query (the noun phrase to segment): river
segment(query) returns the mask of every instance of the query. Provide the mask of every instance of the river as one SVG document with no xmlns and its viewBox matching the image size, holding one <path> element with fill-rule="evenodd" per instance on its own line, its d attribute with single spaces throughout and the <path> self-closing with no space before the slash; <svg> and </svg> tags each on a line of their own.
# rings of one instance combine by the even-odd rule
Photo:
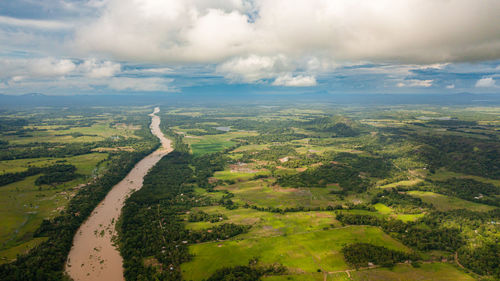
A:
<svg viewBox="0 0 500 281">
<path fill-rule="evenodd" d="M 123 261 L 117 248 L 114 246 L 113 239 L 117 234 L 115 228 L 115 224 L 119 217 L 125 200 L 129 194 L 141 188 L 144 177 L 153 166 L 164 156 L 172 151 L 171 141 L 164 136 L 160 129 L 160 118 L 156 115 L 160 110 L 157 106 L 150 115 L 152 119 L 151 126 L 151 132 L 160 139 L 162 146 L 158 149 L 140 161 L 135 166 L 124 179 L 112 188 L 105 198 L 94 210 L 86 221 L 81 225 L 74 238 L 72 247 L 70 251 L 66 265 L 66 271 L 70 277 L 77 281 L 95 281 L 99 280 L 112 281 L 120 281 L 124 280 L 123 273 Z"/>
</svg>

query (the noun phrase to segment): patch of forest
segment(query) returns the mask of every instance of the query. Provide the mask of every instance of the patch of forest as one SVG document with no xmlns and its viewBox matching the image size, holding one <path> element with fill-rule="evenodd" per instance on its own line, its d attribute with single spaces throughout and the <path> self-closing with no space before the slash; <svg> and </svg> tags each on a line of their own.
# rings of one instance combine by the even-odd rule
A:
<svg viewBox="0 0 500 281">
<path fill-rule="evenodd" d="M 25 179 L 26 177 L 33 176 L 39 174 L 44 174 L 36 179 L 35 184 L 37 185 L 48 184 L 52 184 L 66 182 L 75 179 L 79 175 L 75 173 L 76 171 L 76 166 L 69 164 L 56 164 L 51 166 L 43 167 L 29 167 L 26 171 L 14 173 L 7 173 L 0 175 L 0 186 L 6 185 L 11 183 Z"/>
<path fill-rule="evenodd" d="M 398 212 L 408 214 L 417 214 L 422 213 L 423 209 L 432 209 L 433 207 L 431 204 L 423 202 L 420 198 L 417 198 L 398 191 L 399 190 L 393 189 L 391 190 L 385 190 L 378 194 L 372 199 L 371 203 L 374 204 L 381 203 L 385 205 L 389 206 L 397 210 Z"/>
<path fill-rule="evenodd" d="M 496 179 L 500 179 L 500 145 L 498 141 L 486 140 L 471 138 L 467 138 L 459 136 L 423 136 L 413 135 L 414 139 L 419 143 L 425 144 L 416 152 L 425 162 L 429 164 L 430 170 L 432 172 L 441 167 L 445 167 L 450 170 L 458 173 L 462 173 Z"/>
<path fill-rule="evenodd" d="M 355 243 L 346 246 L 342 248 L 342 253 L 347 263 L 355 267 L 355 268 L 366 267 L 370 265 L 380 265 L 386 267 L 392 267 L 397 263 L 412 259 L 414 260 L 418 259 L 418 256 L 412 256 L 406 253 L 399 251 L 389 249 L 383 246 L 378 246 L 367 243 Z"/>
<path fill-rule="evenodd" d="M 492 184 L 478 181 L 472 179 L 460 178 L 452 178 L 445 181 L 437 181 L 433 182 L 438 188 L 439 192 L 444 194 L 453 196 L 467 200 L 476 202 L 495 206 L 500 207 L 500 188 Z"/>
<path fill-rule="evenodd" d="M 378 218 L 374 216 L 368 215 L 341 213 L 337 213 L 337 219 L 344 224 L 355 225 L 368 225 L 379 226 L 387 233 L 401 241 L 406 245 L 416 250 L 422 251 L 435 250 L 443 250 L 451 252 L 457 252 L 459 260 L 468 268 L 476 273 L 500 277 L 498 267 L 499 262 L 498 258 L 499 252 L 498 241 L 494 238 L 483 243 L 475 247 L 470 247 L 465 243 L 469 237 L 465 237 L 462 228 L 467 228 L 476 229 L 483 225 L 500 220 L 499 208 L 486 213 L 482 212 L 475 212 L 464 210 L 458 210 L 447 212 L 434 212 L 427 216 L 415 222 L 409 222 L 405 223 L 399 220 Z M 460 226 L 460 229 L 453 227 L 447 227 L 442 225 L 449 221 L 455 221 L 454 225 Z"/>
<path fill-rule="evenodd" d="M 338 183 L 344 192 L 348 192 L 349 191 L 357 193 L 365 191 L 368 187 L 370 183 L 361 177 L 358 171 L 350 168 L 344 165 L 330 164 L 326 164 L 316 168 L 310 168 L 303 172 L 289 175 L 278 176 L 276 182 L 278 185 L 286 187 L 326 187 L 327 184 L 331 184 Z"/>
</svg>

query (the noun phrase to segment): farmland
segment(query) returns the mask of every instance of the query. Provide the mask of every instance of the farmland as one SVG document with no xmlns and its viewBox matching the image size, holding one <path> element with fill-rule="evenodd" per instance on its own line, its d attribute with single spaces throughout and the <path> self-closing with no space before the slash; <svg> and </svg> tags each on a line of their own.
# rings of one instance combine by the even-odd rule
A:
<svg viewBox="0 0 500 281">
<path fill-rule="evenodd" d="M 0 213 L 2 220 L 0 227 L 0 264 L 16 259 L 16 255 L 25 253 L 48 238 L 36 234 L 43 220 L 52 219 L 64 212 L 69 202 L 81 188 L 102 176 L 106 171 L 113 155 L 122 151 L 132 151 L 140 147 L 134 147 L 142 137 L 135 133 L 141 128 L 136 115 L 124 112 L 119 108 L 104 109 L 94 108 L 71 110 L 35 109 L 31 112 L 13 111 L 0 116 L 1 124 L 0 139 L 4 142 L 1 147 L 0 176 L 7 177 L 28 172 L 35 169 L 50 169 L 59 165 L 66 165 L 75 169 L 73 179 L 58 181 L 48 184 L 39 184 L 37 181 L 44 171 L 24 176 L 0 187 Z M 149 109 L 136 108 L 138 114 L 146 115 Z"/>
<path fill-rule="evenodd" d="M 495 278 L 495 269 L 478 267 L 478 260 L 491 259 L 498 241 L 498 221 L 500 178 L 493 159 L 500 159 L 498 143 L 497 116 L 481 109 L 473 114 L 461 108 L 442 108 L 422 109 L 389 108 L 358 110 L 317 105 L 314 110 L 297 105 L 279 106 L 228 107 L 214 108 L 165 106 L 160 115 L 163 132 L 172 139 L 175 151 L 162 159 L 144 179 L 144 187 L 129 197 L 125 203 L 116 241 L 124 257 L 125 279 L 204 280 L 227 274 L 247 274 L 265 280 L 469 280 L 480 278 Z M 67 128 L 57 128 L 62 120 L 35 118 L 23 126 L 22 136 L 13 134 L 14 130 L 7 131 L 6 144 L 14 149 L 0 161 L 2 174 L 23 174 L 63 164 L 73 165 L 78 176 L 71 180 L 50 185 L 36 185 L 40 174 L 30 175 L 1 187 L 7 219 L 3 221 L 2 238 L 5 243 L 1 252 L 7 261 L 48 239 L 34 235 L 42 220 L 62 214 L 79 186 L 102 176 L 113 163 L 110 157 L 142 150 L 146 146 L 145 122 L 135 115 L 147 111 L 138 107 L 128 113 L 114 107 L 114 114 L 92 114 L 92 122 L 82 123 L 82 113 L 64 121 Z M 49 147 L 60 154 L 32 156 L 23 146 L 44 134 L 47 139 L 35 145 Z M 433 119 L 440 116 L 451 116 L 452 122 Z M 67 143 L 69 150 L 62 150 L 61 143 Z"/>
<path fill-rule="evenodd" d="M 477 277 L 473 269 L 467 273 L 454 262 L 452 248 L 462 246 L 447 246 L 445 241 L 428 246 L 414 244 L 395 232 L 388 232 L 386 224 L 402 223 L 412 235 L 420 235 L 420 228 L 438 231 L 454 231 L 462 219 L 458 212 L 483 213 L 485 218 L 495 218 L 498 207 L 499 176 L 491 174 L 487 176 L 472 166 L 459 166 L 436 159 L 437 154 L 427 154 L 426 150 L 437 144 L 446 154 L 450 136 L 463 138 L 491 150 L 490 140 L 498 138 L 498 131 L 488 125 L 482 125 L 481 130 L 489 132 L 490 139 L 475 135 L 459 126 L 466 126 L 472 123 L 460 123 L 461 118 L 481 124 L 490 124 L 498 117 L 482 112 L 472 116 L 460 109 L 437 108 L 427 111 L 400 109 L 345 112 L 339 109 L 333 113 L 325 108 L 309 111 L 296 106 L 293 110 L 277 107 L 254 108 L 257 114 L 238 108 L 215 111 L 203 108 L 189 109 L 178 108 L 165 114 L 172 125 L 169 129 L 180 136 L 195 159 L 218 162 L 221 166 L 206 176 L 206 182 L 194 185 L 194 197 L 210 200 L 208 205 L 190 207 L 179 218 L 185 222 L 182 227 L 192 233 L 209 233 L 230 225 L 249 227 L 241 233 L 211 241 L 192 241 L 186 236 L 189 261 L 179 264 L 179 274 L 186 280 L 203 280 L 226 268 L 248 267 L 256 272 L 267 266 L 284 266 L 286 272 L 265 274 L 261 280 L 419 280 L 423 279 L 444 280 L 472 280 Z M 374 266 L 356 271 L 342 256 L 343 247 L 358 243 L 366 243 L 411 255 L 416 260 L 386 268 Z M 462 235 L 480 244 L 498 240 L 495 225 L 474 233 L 471 219 L 462 228 Z M 489 191 L 476 199 L 461 191 L 450 190 L 448 182 L 471 184 Z M 438 116 L 446 115 L 458 119 L 450 124 L 420 117 L 427 115 Z M 433 224 L 436 218 L 445 215 L 446 219 L 441 226 Z M 479 244 L 469 243 L 459 251 L 471 250 Z M 486 160 L 475 154 L 479 165 Z M 194 215 L 213 219 L 202 220 L 194 219 Z M 369 221 L 357 224 L 356 220 L 365 219 Z M 220 131 L 218 127 L 231 128 Z"/>
</svg>

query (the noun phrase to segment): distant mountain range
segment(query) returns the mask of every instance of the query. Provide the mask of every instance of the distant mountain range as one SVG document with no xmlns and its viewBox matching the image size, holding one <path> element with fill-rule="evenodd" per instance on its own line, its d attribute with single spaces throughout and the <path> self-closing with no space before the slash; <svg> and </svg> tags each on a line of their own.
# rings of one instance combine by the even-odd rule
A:
<svg viewBox="0 0 500 281">
<path fill-rule="evenodd" d="M 447 94 L 332 94 L 325 92 L 319 92 L 299 94 L 288 94 L 284 93 L 274 94 L 267 93 L 263 94 L 255 93 L 238 94 L 234 93 L 208 93 L 192 92 L 188 93 L 164 93 L 99 95 L 67 95 L 63 96 L 47 95 L 40 93 L 30 93 L 22 95 L 10 95 L 0 94 L 0 108 L 9 108 L 39 106 L 90 106 L 131 105 L 169 104 L 174 105 L 218 105 L 226 103 L 231 104 L 245 103 L 250 104 L 258 104 L 318 102 L 330 104 L 378 105 L 418 104 L 441 105 L 472 105 L 476 106 L 491 105 L 500 105 L 500 94 L 475 94 L 469 93 Z"/>
</svg>

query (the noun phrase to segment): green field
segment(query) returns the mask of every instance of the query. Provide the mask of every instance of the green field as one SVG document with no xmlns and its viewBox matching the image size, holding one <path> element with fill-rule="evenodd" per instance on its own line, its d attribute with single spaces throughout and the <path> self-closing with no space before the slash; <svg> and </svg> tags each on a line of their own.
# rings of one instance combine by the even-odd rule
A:
<svg viewBox="0 0 500 281">
<path fill-rule="evenodd" d="M 123 253 L 135 253 L 125 257 L 127 277 L 131 280 L 155 280 L 161 271 L 181 272 L 184 280 L 205 280 L 220 268 L 243 265 L 258 273 L 260 266 L 286 266 L 286 274 L 261 277 L 264 281 L 308 280 L 473 280 L 471 276 L 457 266 L 452 258 L 455 250 L 471 272 L 478 267 L 466 262 L 467 254 L 498 240 L 498 214 L 491 211 L 500 193 L 490 186 L 472 185 L 491 202 L 490 206 L 436 193 L 445 191 L 438 182 L 454 178 L 469 178 L 500 187 L 500 173 L 494 164 L 500 157 L 499 111 L 432 106 L 341 107 L 337 105 L 286 105 L 261 104 L 240 106 L 180 107 L 168 105 L 162 107 L 162 130 L 182 135 L 182 141 L 189 146 L 192 156 L 180 151 L 169 156 L 175 165 L 158 165 L 150 174 L 150 190 L 142 189 L 122 218 L 129 216 L 120 241 Z M 33 238 L 33 234 L 44 218 L 50 218 L 61 212 L 76 191 L 75 187 L 104 172 L 109 163 L 103 161 L 115 151 L 137 149 L 149 142 L 146 131 L 151 107 L 118 108 L 112 109 L 103 107 L 63 113 L 42 109 L 0 117 L 0 148 L 6 151 L 4 159 L 16 159 L 0 162 L 0 174 L 25 171 L 29 168 L 52 165 L 59 161 L 75 165 L 80 178 L 54 186 L 35 186 L 36 175 L 0 188 L 0 263 L 6 262 L 43 242 L 45 238 Z M 344 253 L 340 252 L 346 245 L 360 242 L 418 254 L 411 257 L 414 266 L 400 263 L 391 267 L 393 259 L 379 260 L 380 256 L 392 254 L 372 246 L 376 253 L 356 251 L 356 247 L 369 250 L 369 245 L 354 245 Z M 346 263 L 346 259 L 362 258 L 364 267 L 372 257 L 376 266 L 356 270 Z M 94 152 L 74 157 L 46 158 L 43 148 L 65 155 Z M 473 256 L 476 263 L 492 260 L 492 253 L 487 251 L 484 256 Z M 164 252 L 179 246 L 180 242 L 190 251 Z M 164 175 L 177 172 L 187 177 L 178 183 L 177 178 Z M 345 216 L 343 220 L 338 213 L 374 216 L 377 221 L 361 216 Z M 467 190 L 456 189 L 456 195 L 467 199 Z M 461 209 L 485 212 L 480 215 L 466 211 L 439 213 Z M 134 241 L 143 241 L 148 250 L 136 247 Z M 222 131 L 215 127 L 230 127 L 229 131 Z M 397 257 L 398 263 L 407 257 Z"/>
<path fill-rule="evenodd" d="M 232 151 L 234 153 L 236 153 L 246 151 L 257 151 L 265 149 L 266 149 L 270 146 L 267 144 L 253 144 L 249 145 L 244 145 L 239 147 Z"/>
<path fill-rule="evenodd" d="M 10 261 L 17 259 L 17 255 L 26 253 L 31 249 L 35 247 L 41 243 L 47 240 L 47 238 L 45 237 L 41 237 L 37 238 L 34 238 L 26 242 L 10 248 L 3 250 L 0 251 L 0 264 Z"/>
<path fill-rule="evenodd" d="M 215 223 L 205 222 L 190 222 L 186 224 L 186 228 L 195 230 L 208 228 L 225 223 L 231 223 L 249 225 L 253 226 L 249 232 L 239 236 L 239 238 L 251 238 L 278 235 L 288 235 L 322 230 L 326 228 L 339 227 L 340 223 L 335 218 L 335 213 L 326 211 L 322 212 L 293 212 L 282 214 L 258 211 L 253 209 L 241 208 L 231 210 L 218 206 L 212 206 L 208 207 L 199 207 L 192 210 L 195 211 L 203 211 L 210 214 L 225 214 L 229 219 Z"/>
<path fill-rule="evenodd" d="M 310 281 L 308 280 L 315 281 L 323 281 L 325 276 L 321 273 L 312 273 L 308 274 L 304 273 L 304 274 L 293 274 L 288 275 L 268 276 L 261 279 L 264 281 Z M 343 280 L 341 279 L 334 279 L 337 280 Z M 332 279 L 326 279 L 329 280 L 334 280 Z"/>
<path fill-rule="evenodd" d="M 98 162 L 105 160 L 108 154 L 100 153 L 92 153 L 73 157 L 61 158 L 45 158 L 13 160 L 13 167 L 18 170 L 26 169 L 27 165 L 42 166 L 53 164 L 57 161 L 64 160 L 77 167 L 77 173 L 83 175 L 80 178 L 54 186 L 36 186 L 34 182 L 39 175 L 29 177 L 21 181 L 16 182 L 0 187 L 0 215 L 2 219 L 0 226 L 0 262 L 15 258 L 16 254 L 24 252 L 30 247 L 34 246 L 41 240 L 33 239 L 32 235 L 41 223 L 43 219 L 56 216 L 64 207 L 75 192 L 74 187 L 80 184 L 85 183 L 89 180 L 90 176 L 94 174 L 94 170 Z M 5 166 L 12 161 L 3 161 Z"/>
<path fill-rule="evenodd" d="M 185 142 L 190 145 L 192 153 L 196 156 L 199 155 L 221 151 L 232 146 L 236 144 L 232 139 L 245 136 L 255 135 L 255 133 L 247 132 L 229 132 L 229 133 L 213 135 L 195 136 L 185 136 L 184 139 Z"/>
<path fill-rule="evenodd" d="M 412 180 L 406 180 L 393 183 L 380 186 L 380 188 L 392 188 L 401 187 L 406 187 L 413 186 L 423 181 L 420 179 L 414 179 Z"/>
<path fill-rule="evenodd" d="M 409 265 L 398 265 L 391 269 L 383 268 L 358 271 L 351 272 L 352 280 L 360 281 L 371 280 L 378 280 L 382 281 L 389 280 L 426 280 L 449 281 L 454 281 L 477 280 L 451 264 L 443 263 L 433 263 L 431 264 L 422 264 L 420 268 L 415 268 Z"/>
<path fill-rule="evenodd" d="M 496 179 L 492 179 L 478 176 L 468 175 L 460 173 L 449 171 L 445 169 L 441 169 L 434 174 L 430 176 L 430 179 L 437 181 L 444 181 L 451 178 L 467 178 L 482 182 L 489 183 L 500 187 L 500 180 Z"/>
<path fill-rule="evenodd" d="M 197 244 L 190 246 L 190 253 L 194 255 L 193 260 L 182 265 L 181 269 L 185 280 L 201 280 L 208 277 L 219 268 L 225 266 L 246 265 L 251 258 L 258 257 L 261 263 L 266 264 L 278 262 L 288 267 L 292 271 L 311 273 L 315 272 L 319 269 L 323 271 L 335 271 L 349 269 L 339 251 L 345 245 L 350 243 L 361 242 L 371 243 L 377 245 L 383 245 L 391 249 L 407 251 L 406 247 L 383 232 L 379 228 L 366 226 L 351 226 L 343 228 L 315 231 L 301 234 L 285 235 L 241 240 L 237 239 L 229 241 Z"/>
<path fill-rule="evenodd" d="M 379 203 L 375 204 L 374 203 L 374 207 L 379 213 L 387 215 L 393 213 L 393 209 L 383 204 Z"/>
<path fill-rule="evenodd" d="M 417 268 L 404 264 L 397 265 L 390 269 L 384 268 L 365 269 L 356 271 L 350 271 L 348 276 L 346 272 L 327 273 L 291 274 L 265 277 L 261 280 L 268 281 L 299 281 L 314 280 L 321 281 L 325 280 L 330 281 L 345 281 L 350 280 L 361 281 L 378 280 L 382 281 L 391 280 L 403 281 L 412 280 L 425 280 L 448 281 L 454 281 L 452 280 L 463 281 L 476 280 L 476 279 L 452 265 L 447 263 L 426 263 Z"/>
<path fill-rule="evenodd" d="M 124 138 L 135 137 L 134 132 L 138 128 L 131 126 L 124 125 L 110 126 L 111 120 L 101 120 L 89 127 L 73 127 L 61 130 L 57 128 L 66 127 L 64 126 L 28 126 L 41 129 L 48 129 L 43 131 L 34 131 L 30 133 L 31 137 L 7 136 L 3 137 L 3 139 L 8 141 L 13 144 L 27 144 L 33 142 L 63 143 L 84 142 L 90 142 L 101 141 L 113 137 L 120 137 Z"/>
<path fill-rule="evenodd" d="M 223 170 L 225 171 L 218 171 L 214 173 L 214 178 L 216 178 L 220 180 L 247 180 L 255 176 L 262 175 L 270 175 L 270 171 L 258 171 L 250 173 L 246 172 L 239 172 L 227 170 Z"/>
<path fill-rule="evenodd" d="M 241 117 L 232 109 L 225 108 L 219 112 L 211 109 L 196 108 L 197 113 L 185 108 L 174 113 L 185 116 L 196 116 L 196 123 L 183 122 L 177 129 L 195 134 L 184 138 L 194 155 L 202 155 L 223 150 L 235 144 L 235 131 L 218 135 L 210 135 L 208 130 L 198 129 L 204 125 L 216 126 L 219 120 L 238 120 L 232 128 L 256 132 L 240 146 L 224 155 L 229 157 L 224 170 L 215 172 L 209 180 L 218 192 L 206 192 L 196 189 L 196 194 L 211 197 L 215 202 L 213 206 L 197 207 L 190 210 L 225 215 L 227 220 L 215 222 L 186 222 L 185 227 L 194 231 L 205 230 L 227 223 L 252 226 L 249 231 L 227 240 L 190 245 L 190 251 L 194 256 L 193 260 L 180 266 L 186 280 L 203 280 L 219 268 L 247 264 L 250 259 L 258 257 L 261 265 L 280 263 L 290 271 L 282 276 L 263 276 L 263 280 L 471 280 L 470 276 L 449 263 L 428 263 L 432 258 L 450 255 L 441 248 L 422 252 L 422 265 L 418 268 L 400 264 L 390 269 L 382 268 L 344 272 L 349 268 L 338 251 L 346 244 L 356 241 L 367 242 L 392 248 L 405 247 L 378 228 L 363 226 L 343 226 L 335 218 L 335 212 L 369 215 L 383 220 L 394 219 L 407 223 L 434 216 L 436 211 L 445 211 L 463 208 L 474 211 L 490 211 L 494 207 L 426 191 L 408 191 L 406 193 L 419 198 L 432 206 L 401 196 L 405 203 L 392 202 L 390 197 L 385 205 L 374 200 L 381 194 L 396 188 L 401 193 L 412 189 L 426 190 L 428 182 L 457 178 L 470 178 L 500 186 L 496 171 L 489 171 L 490 178 L 468 174 L 481 173 L 474 164 L 464 165 L 466 173 L 450 172 L 464 168 L 448 163 L 443 167 L 432 167 L 433 158 L 441 145 L 450 151 L 456 150 L 455 138 L 465 138 L 462 143 L 478 143 L 478 147 L 469 149 L 479 153 L 479 148 L 488 150 L 492 142 L 481 143 L 489 138 L 494 141 L 499 134 L 492 126 L 499 124 L 496 117 L 486 110 L 465 115 L 463 109 L 435 108 L 390 108 L 368 110 L 350 109 L 346 111 L 304 110 L 269 106 L 256 113 L 244 111 Z M 343 165 L 356 172 L 351 177 L 357 176 L 367 181 L 366 190 L 354 192 L 349 190 L 354 182 L 342 185 L 321 173 L 328 173 L 318 168 L 326 164 Z M 294 184 L 281 180 L 293 174 L 298 176 L 308 169 L 322 171 L 313 176 L 328 180 L 323 188 L 318 188 L 313 179 L 299 177 L 301 188 L 288 188 Z M 475 232 L 467 228 L 461 228 L 462 234 L 474 237 L 471 244 L 493 238 L 495 226 L 490 226 Z M 269 212 L 274 208 L 326 208 L 328 205 L 344 209 L 328 212 Z M 336 120 L 345 120 L 346 124 L 361 132 L 351 136 L 335 131 L 335 126 L 325 124 Z M 220 205 L 223 194 L 229 194 L 231 199 L 239 208 L 230 211 Z M 432 227 L 457 227 L 458 223 L 453 220 Z M 432 146 L 438 149 L 428 154 L 421 154 Z M 243 207 L 247 205 L 268 210 L 262 211 Z M 451 116 L 449 124 L 439 117 Z M 425 220 L 421 220 L 422 227 L 430 227 Z M 476 124 L 466 122 L 482 119 Z M 458 153 L 468 153 L 462 147 Z M 249 124 L 252 128 L 246 128 L 241 124 Z M 448 153 L 443 159 L 451 159 Z M 283 139 L 281 133 L 290 137 Z M 379 169 L 388 169 L 378 174 Z M 256 179 L 257 175 L 267 176 Z"/>
<path fill-rule="evenodd" d="M 425 202 L 432 204 L 436 208 L 441 211 L 446 211 L 456 209 L 467 209 L 473 211 L 487 211 L 495 209 L 495 207 L 477 203 L 468 201 L 458 198 L 444 195 L 432 192 L 416 191 L 409 191 L 408 194 L 420 198 Z"/>
<path fill-rule="evenodd" d="M 40 158 L 30 158 L 24 159 L 6 160 L 0 161 L 0 174 L 7 173 L 21 172 L 26 170 L 30 167 L 41 167 L 53 165 L 59 161 L 63 161 L 69 164 L 76 166 L 78 174 L 87 175 L 91 175 L 95 167 L 96 163 L 105 159 L 106 159 L 107 155 L 106 153 L 90 153 L 71 157 L 59 158 L 50 158 L 46 157 Z"/>
<path fill-rule="evenodd" d="M 395 212 L 392 208 L 380 203 L 378 203 L 373 205 L 376 210 L 381 214 L 385 215 L 404 221 L 404 222 L 413 221 L 417 220 L 417 219 L 422 217 L 426 214 L 423 213 L 419 214 L 411 214 L 395 213 Z"/>
<path fill-rule="evenodd" d="M 329 193 L 336 188 L 285 188 L 277 186 L 274 186 L 266 179 L 265 179 L 247 181 L 228 186 L 222 186 L 218 188 L 228 190 L 234 194 L 235 194 L 235 201 L 244 204 L 246 203 L 263 207 L 268 207 L 283 208 L 299 206 L 308 207 L 325 207 L 337 204 L 337 196 Z"/>
</svg>

